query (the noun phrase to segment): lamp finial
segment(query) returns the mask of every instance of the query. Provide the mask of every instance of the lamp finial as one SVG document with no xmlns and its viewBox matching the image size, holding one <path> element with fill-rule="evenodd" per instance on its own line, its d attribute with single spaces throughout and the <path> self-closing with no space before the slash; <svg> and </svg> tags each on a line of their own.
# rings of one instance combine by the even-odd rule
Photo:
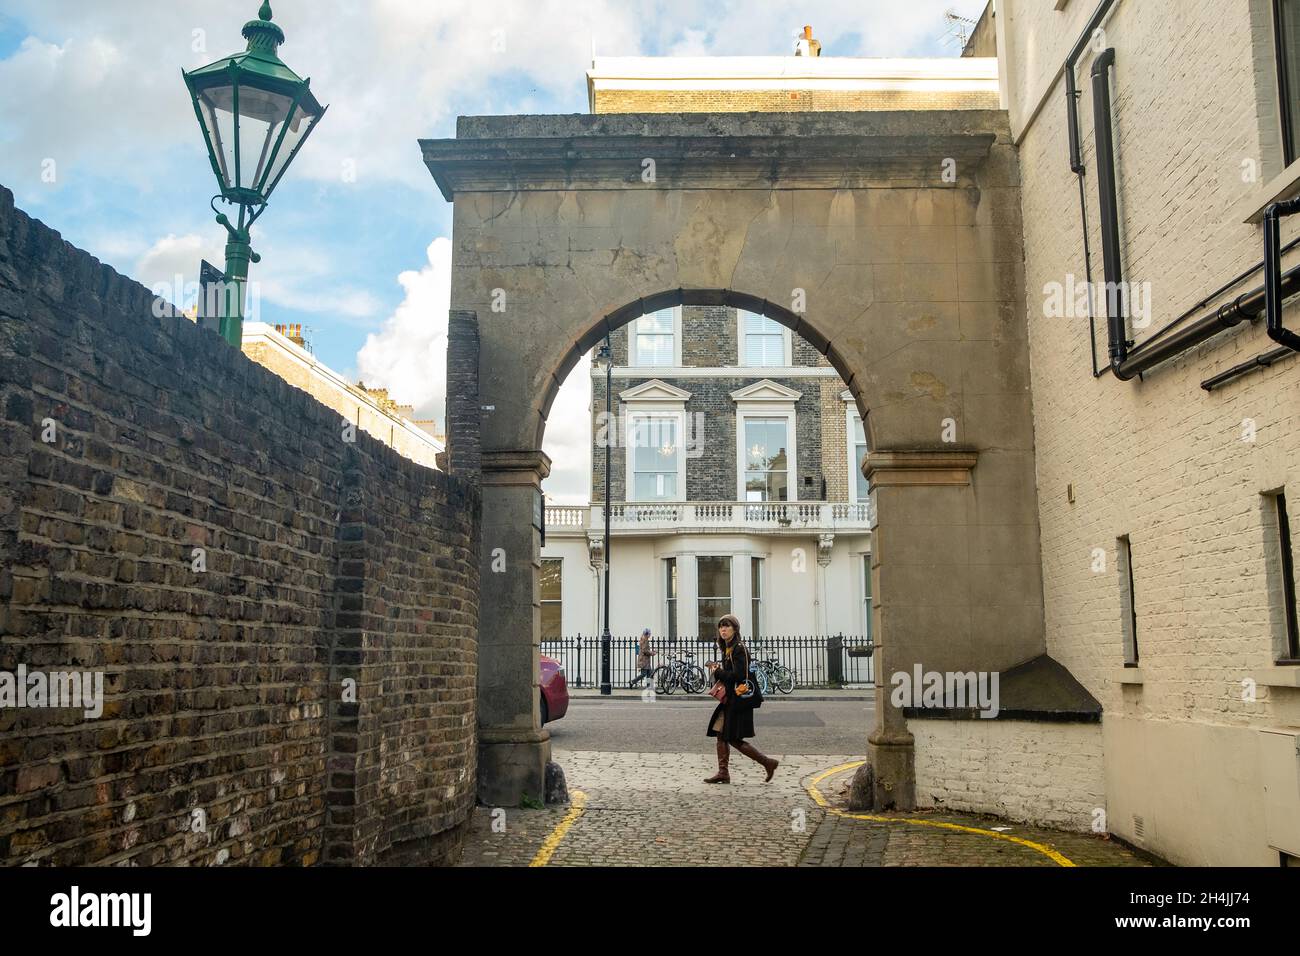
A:
<svg viewBox="0 0 1300 956">
<path fill-rule="evenodd" d="M 276 49 L 285 39 L 284 34 L 280 27 L 272 22 L 272 10 L 269 0 L 264 0 L 259 10 L 258 19 L 252 20 L 245 24 L 241 34 L 248 40 L 248 51 L 260 54 L 264 57 L 276 58 Z"/>
</svg>

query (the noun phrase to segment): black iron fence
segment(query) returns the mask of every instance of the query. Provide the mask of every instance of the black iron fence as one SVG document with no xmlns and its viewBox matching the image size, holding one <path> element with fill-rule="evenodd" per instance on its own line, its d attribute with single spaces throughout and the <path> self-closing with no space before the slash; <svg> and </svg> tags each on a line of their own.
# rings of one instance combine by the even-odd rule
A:
<svg viewBox="0 0 1300 956">
<path fill-rule="evenodd" d="M 867 639 L 842 633 L 828 636 L 771 636 L 743 639 L 756 659 L 773 658 L 793 671 L 796 688 L 858 688 L 873 685 L 873 644 Z M 564 666 L 567 684 L 573 687 L 591 687 L 600 685 L 601 639 L 599 635 L 575 636 L 541 641 L 541 653 L 557 660 Z M 652 667 L 667 663 L 679 654 L 694 654 L 694 664 L 717 659 L 716 641 L 678 638 L 674 641 L 651 637 Z M 625 687 L 641 673 L 638 664 L 639 636 L 612 636 L 611 641 L 611 683 L 614 688 Z"/>
</svg>

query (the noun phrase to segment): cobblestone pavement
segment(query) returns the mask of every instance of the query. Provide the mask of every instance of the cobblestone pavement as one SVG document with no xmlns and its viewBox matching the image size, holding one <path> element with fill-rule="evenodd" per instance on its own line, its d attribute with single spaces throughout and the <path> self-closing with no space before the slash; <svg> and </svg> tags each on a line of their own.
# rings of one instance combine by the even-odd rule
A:
<svg viewBox="0 0 1300 956">
<path fill-rule="evenodd" d="M 844 816 L 844 789 L 853 773 L 848 769 L 821 780 L 817 786 L 827 806 L 819 806 L 807 788 L 825 770 L 861 759 L 853 756 L 773 754 L 783 761 L 772 783 L 765 784 L 762 768 L 733 750 L 730 786 L 704 784 L 702 779 L 717 769 L 712 753 L 554 752 L 564 770 L 575 805 L 534 810 L 477 807 L 461 866 L 696 866 L 720 864 L 762 866 L 1058 866 L 1050 851 L 1079 866 L 1142 866 L 1147 864 L 1120 845 L 1097 836 L 1041 829 L 968 814 L 923 812 L 875 814 L 870 821 Z M 993 827 L 1007 827 L 1001 836 L 991 835 Z"/>
</svg>

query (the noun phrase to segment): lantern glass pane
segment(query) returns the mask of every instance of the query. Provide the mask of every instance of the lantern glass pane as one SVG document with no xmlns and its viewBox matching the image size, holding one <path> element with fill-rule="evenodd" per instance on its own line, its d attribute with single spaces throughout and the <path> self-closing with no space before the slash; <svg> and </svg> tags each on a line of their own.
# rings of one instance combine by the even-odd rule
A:
<svg viewBox="0 0 1300 956">
<path fill-rule="evenodd" d="M 264 182 L 255 182 L 255 187 L 265 195 L 274 184 L 297 147 L 319 117 L 305 112 L 300 103 L 288 118 L 288 128 L 283 141 L 270 159 Z M 282 121 L 275 124 L 271 132 L 273 151 L 286 122 Z"/>
<path fill-rule="evenodd" d="M 219 168 L 223 188 L 234 187 L 234 141 L 233 86 L 219 86 L 200 91 L 198 100 L 204 125 Z"/>
<path fill-rule="evenodd" d="M 238 185 L 243 188 L 257 190 L 269 165 L 279 132 L 293 105 L 292 97 L 241 85 L 239 89 L 240 157 Z"/>
</svg>

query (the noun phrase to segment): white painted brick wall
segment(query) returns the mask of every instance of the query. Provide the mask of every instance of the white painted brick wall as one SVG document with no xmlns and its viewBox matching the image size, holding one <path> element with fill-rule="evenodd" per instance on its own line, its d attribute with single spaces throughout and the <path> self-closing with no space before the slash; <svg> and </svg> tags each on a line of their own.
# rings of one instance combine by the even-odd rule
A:
<svg viewBox="0 0 1300 956">
<path fill-rule="evenodd" d="M 916 742 L 916 798 L 919 807 L 990 813 L 1016 821 L 1074 831 L 1089 831 L 1092 825 L 1094 810 L 1105 806 L 1101 726 L 1097 724 L 1059 724 L 1003 720 L 912 720 L 908 724 Z"/>
<path fill-rule="evenodd" d="M 1012 114 L 1019 122 L 1026 282 L 1042 550 L 1047 647 L 1113 714 L 1153 722 L 1175 722 L 1202 732 L 1204 767 L 1217 761 L 1211 750 L 1232 736 L 1210 733 L 1216 727 L 1300 726 L 1300 690 L 1259 684 L 1255 702 L 1242 700 L 1242 679 L 1262 677 L 1273 661 L 1278 617 L 1266 585 L 1270 537 L 1261 492 L 1286 484 L 1295 532 L 1300 522 L 1300 357 L 1206 393 L 1199 381 L 1275 346 L 1259 326 L 1229 333 L 1132 383 L 1090 376 L 1087 318 L 1045 318 L 1043 287 L 1085 272 L 1076 180 L 1069 169 L 1061 61 L 1095 4 L 1069 4 L 1067 16 L 1036 0 L 999 0 L 1008 13 Z M 1138 342 L 1263 256 L 1262 230 L 1241 221 L 1244 196 L 1263 200 L 1262 183 L 1242 182 L 1242 161 L 1253 158 L 1264 167 L 1277 144 L 1261 106 L 1270 72 L 1259 67 L 1259 0 L 1120 0 L 1104 29 L 1118 59 L 1112 75 L 1125 278 L 1152 283 L 1151 326 L 1133 331 Z M 1106 762 L 1107 787 L 1139 813 L 1184 815 L 1182 831 L 1219 827 L 1226 813 L 1262 814 L 1262 795 L 1243 786 L 1191 804 L 1177 795 L 1203 791 L 1190 758 L 1166 779 L 1149 781 Z M 1143 685 L 1127 688 L 1115 681 L 1123 661 L 1115 538 L 1131 535 Z M 1077 69 L 1094 281 L 1102 278 L 1089 52 Z M 1258 862 L 1260 848 L 1254 845 L 1218 862 Z M 1173 859 L 1194 857 L 1193 848 L 1175 843 L 1161 849 Z M 1053 84 L 1036 119 L 1021 130 L 1046 84 Z M 1105 320 L 1098 317 L 1098 361 L 1106 363 Z M 1106 572 L 1092 573 L 1093 548 L 1106 551 Z M 1242 441 L 1242 421 L 1257 422 L 1257 441 Z M 1287 309 L 1287 324 L 1300 327 L 1300 308 Z M 1298 231 L 1295 220 L 1283 226 L 1284 242 Z M 1260 284 L 1256 275 L 1233 294 Z"/>
<path fill-rule="evenodd" d="M 1043 317 L 1044 284 L 1084 274 L 1077 191 L 1067 160 L 1064 108 L 1060 82 L 1021 144 L 1022 202 L 1048 650 L 1109 707 L 1122 707 L 1121 687 L 1109 680 L 1122 663 L 1119 586 L 1115 568 L 1115 537 L 1127 533 L 1132 539 L 1142 669 L 1147 679 L 1141 705 L 1152 717 L 1249 723 L 1300 716 L 1294 694 L 1277 713 L 1275 697 L 1262 685 L 1257 703 L 1241 701 L 1240 680 L 1271 664 L 1273 643 L 1266 585 L 1261 485 L 1271 474 L 1286 479 L 1300 505 L 1300 359 L 1254 374 L 1211 394 L 1199 389 L 1201 379 L 1274 346 L 1259 327 L 1229 335 L 1132 383 L 1090 376 L 1087 320 Z M 1259 153 L 1251 32 L 1246 1 L 1188 0 L 1140 3 L 1122 0 L 1106 32 L 1118 55 L 1116 121 L 1125 222 L 1125 262 L 1129 278 L 1153 283 L 1153 323 L 1145 335 L 1263 256 L 1261 230 L 1228 217 L 1228 208 L 1254 187 L 1240 181 L 1240 160 Z M 1095 279 L 1101 269 L 1089 91 L 1081 102 Z M 1249 417 L 1259 424 L 1256 443 L 1241 441 L 1241 422 Z M 1106 572 L 1092 573 L 1092 549 L 1107 552 Z M 1099 320 L 1098 357 L 1105 361 L 1105 320 Z M 1076 502 L 1067 503 L 1066 484 L 1074 484 Z M 1300 322 L 1293 307 L 1287 321 Z"/>
</svg>

